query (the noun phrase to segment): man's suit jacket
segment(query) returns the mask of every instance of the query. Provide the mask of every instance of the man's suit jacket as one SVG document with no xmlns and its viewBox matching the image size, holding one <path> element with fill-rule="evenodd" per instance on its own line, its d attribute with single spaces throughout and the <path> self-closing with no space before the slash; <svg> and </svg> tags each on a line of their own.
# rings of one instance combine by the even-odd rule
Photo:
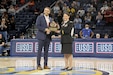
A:
<svg viewBox="0 0 113 75">
<path fill-rule="evenodd" d="M 47 35 L 45 31 L 45 28 L 48 28 L 46 21 L 46 20 L 43 14 L 42 14 L 38 16 L 36 20 L 36 24 L 38 29 L 36 38 L 40 40 L 45 40 L 47 36 L 50 40 L 51 38 L 51 34 Z M 52 21 L 51 17 L 50 19 L 50 23 Z"/>
</svg>

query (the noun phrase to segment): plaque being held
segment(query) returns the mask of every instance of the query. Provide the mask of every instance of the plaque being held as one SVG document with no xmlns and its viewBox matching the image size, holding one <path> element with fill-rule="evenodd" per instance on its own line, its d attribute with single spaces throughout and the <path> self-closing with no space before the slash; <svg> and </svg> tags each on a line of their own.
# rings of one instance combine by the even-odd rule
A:
<svg viewBox="0 0 113 75">
<path fill-rule="evenodd" d="M 52 21 L 49 26 L 49 30 L 54 32 L 58 30 L 59 29 L 59 25 L 54 21 Z"/>
</svg>

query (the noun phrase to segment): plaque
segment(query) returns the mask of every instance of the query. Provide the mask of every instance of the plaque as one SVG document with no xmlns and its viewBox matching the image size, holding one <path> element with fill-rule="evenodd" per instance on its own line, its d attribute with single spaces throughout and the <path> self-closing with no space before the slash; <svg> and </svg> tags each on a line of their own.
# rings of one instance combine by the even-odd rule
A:
<svg viewBox="0 0 113 75">
<path fill-rule="evenodd" d="M 53 21 L 53 22 L 50 23 L 49 28 L 50 31 L 57 31 L 59 27 L 58 24 Z"/>
</svg>

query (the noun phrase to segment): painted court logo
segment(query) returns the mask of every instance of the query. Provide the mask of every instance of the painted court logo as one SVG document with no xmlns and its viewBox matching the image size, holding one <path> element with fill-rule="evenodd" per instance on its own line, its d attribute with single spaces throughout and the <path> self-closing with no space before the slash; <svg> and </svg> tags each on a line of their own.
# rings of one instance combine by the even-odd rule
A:
<svg viewBox="0 0 113 75">
<path fill-rule="evenodd" d="M 54 67 L 50 70 L 41 70 L 41 71 L 36 69 L 33 67 L 26 68 L 24 67 L 20 67 L 16 68 L 18 67 L 14 68 L 13 67 L 11 68 L 0 68 L 0 75 L 2 74 L 3 75 L 19 75 L 17 74 L 24 75 L 29 75 L 34 74 L 41 75 L 39 74 L 48 75 L 71 75 L 69 74 L 74 75 L 112 75 L 107 72 L 99 70 L 94 69 L 82 68 L 73 68 L 73 70 L 71 71 L 65 71 L 59 70 L 62 68 L 60 67 Z"/>
</svg>

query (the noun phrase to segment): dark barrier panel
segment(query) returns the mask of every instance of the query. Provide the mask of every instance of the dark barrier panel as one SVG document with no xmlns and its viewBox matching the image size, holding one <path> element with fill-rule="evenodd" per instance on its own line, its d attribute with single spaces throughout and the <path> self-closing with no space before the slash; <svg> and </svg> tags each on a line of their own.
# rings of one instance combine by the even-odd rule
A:
<svg viewBox="0 0 113 75">
<path fill-rule="evenodd" d="M 113 57 L 113 39 L 74 39 L 73 46 L 72 45 L 73 49 L 73 56 L 76 57 L 74 56 L 79 57 Z M 38 40 L 36 39 L 13 39 L 15 40 L 11 40 L 11 47 L 10 51 L 11 49 L 10 54 L 12 56 L 35 56 L 37 55 L 38 45 Z M 50 44 L 49 49 L 49 56 L 52 57 L 57 57 L 64 56 L 60 53 L 61 49 L 60 39 L 53 39 Z"/>
</svg>

